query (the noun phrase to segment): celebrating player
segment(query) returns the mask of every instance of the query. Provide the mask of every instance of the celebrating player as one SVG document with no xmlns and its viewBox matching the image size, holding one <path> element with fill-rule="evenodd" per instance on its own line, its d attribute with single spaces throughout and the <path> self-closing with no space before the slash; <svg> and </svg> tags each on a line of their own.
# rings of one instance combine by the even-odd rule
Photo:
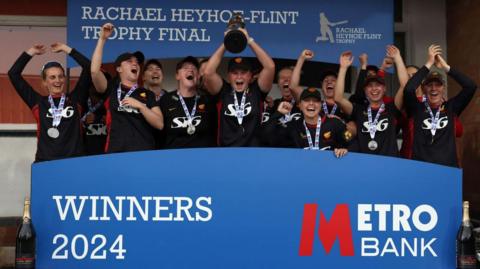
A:
<svg viewBox="0 0 480 269">
<path fill-rule="evenodd" d="M 90 65 L 90 61 L 76 50 L 62 43 L 56 43 L 51 46 L 51 51 L 56 53 L 63 52 L 71 56 L 82 68 L 82 72 L 74 90 L 70 93 L 66 93 L 65 88 L 66 79 L 64 69 L 60 63 L 56 62 L 49 62 L 44 65 L 41 71 L 42 83 L 44 87 L 48 90 L 48 96 L 43 96 L 33 89 L 29 83 L 23 78 L 21 74 L 26 65 L 34 56 L 43 54 L 47 51 L 47 47 L 43 45 L 37 44 L 22 53 L 8 72 L 9 78 L 17 92 L 23 100 L 31 109 L 37 123 L 37 149 L 35 158 L 35 162 L 52 160 L 82 155 L 84 153 L 83 148 L 81 126 L 80 121 L 82 108 L 81 107 L 82 100 L 86 100 L 91 82 L 89 71 Z"/>
<path fill-rule="evenodd" d="M 163 129 L 163 119 L 160 109 L 155 101 L 155 95 L 150 91 L 138 86 L 138 80 L 140 73 L 140 65 L 144 59 L 143 53 L 139 52 L 131 53 L 127 52 L 119 55 L 115 61 L 115 66 L 118 78 L 108 80 L 100 70 L 102 59 L 104 45 L 113 31 L 113 25 L 110 23 L 105 23 L 102 27 L 98 41 L 92 59 L 91 71 L 92 81 L 96 89 L 100 93 L 104 93 L 108 96 L 105 104 L 107 109 L 107 114 L 108 136 L 106 146 L 106 152 L 119 152 L 155 149 L 155 142 L 152 127 L 159 129 Z"/>
</svg>

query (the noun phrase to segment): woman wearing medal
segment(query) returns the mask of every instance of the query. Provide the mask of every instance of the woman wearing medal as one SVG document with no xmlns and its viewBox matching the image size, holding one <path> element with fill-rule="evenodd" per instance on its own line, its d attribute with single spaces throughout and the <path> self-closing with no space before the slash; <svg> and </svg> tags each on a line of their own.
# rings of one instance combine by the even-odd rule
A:
<svg viewBox="0 0 480 269">
<path fill-rule="evenodd" d="M 428 49 L 428 58 L 426 64 L 416 72 L 406 85 L 405 94 L 405 101 L 406 109 L 413 127 L 413 139 L 412 158 L 416 160 L 425 161 L 449 166 L 458 167 L 458 161 L 455 140 L 456 120 L 469 103 L 475 94 L 476 86 L 472 80 L 457 70 L 450 67 L 441 55 L 441 48 L 437 45 L 431 45 Z M 461 85 L 462 89 L 457 95 L 445 101 L 445 81 L 442 75 L 437 71 L 429 72 L 433 65 L 447 73 L 452 78 Z M 418 99 L 415 92 L 420 84 L 424 95 L 421 100 Z"/>
<path fill-rule="evenodd" d="M 177 148 L 211 147 L 216 145 L 215 132 L 215 128 L 212 128 L 212 124 L 215 120 L 215 102 L 210 95 L 198 92 L 198 88 L 200 83 L 199 74 L 199 63 L 197 59 L 189 55 L 176 64 L 176 78 L 178 87 L 177 90 L 167 93 L 161 98 L 159 102 L 164 122 L 164 130 L 165 139 L 164 148 L 170 149 Z"/>
<path fill-rule="evenodd" d="M 307 88 L 301 92 L 299 107 L 302 113 L 302 119 L 287 122 L 284 127 L 278 124 L 278 120 L 292 111 L 292 103 L 284 101 L 279 104 L 277 110 L 265 125 L 264 130 L 264 136 L 269 138 L 269 142 L 274 146 L 286 147 L 303 148 L 309 150 L 332 150 L 337 158 L 342 157 L 348 152 L 346 148 L 349 141 L 346 140 L 344 134 L 346 130 L 346 125 L 337 117 L 333 117 L 325 115 L 321 116 L 321 95 L 319 91 L 314 88 Z"/>
<path fill-rule="evenodd" d="M 321 114 L 326 115 L 331 117 L 335 116 L 346 122 L 347 131 L 345 133 L 346 138 L 349 140 L 356 135 L 357 129 L 355 124 L 338 106 L 334 99 L 335 91 L 335 87 L 337 80 L 337 72 L 330 70 L 325 70 L 320 74 L 321 92 L 324 98 L 321 103 Z M 297 60 L 289 85 L 296 99 L 298 99 L 302 91 L 301 87 L 299 87 L 301 72 L 305 61 L 314 59 L 314 52 L 308 49 L 304 49 Z"/>
<path fill-rule="evenodd" d="M 248 33 L 244 28 L 237 29 L 244 34 L 248 45 L 257 58 L 262 67 L 257 79 L 254 78 L 252 62 L 248 58 L 238 57 L 233 58 L 228 62 L 227 72 L 228 82 L 222 79 L 217 70 L 226 51 L 226 48 L 223 42 L 210 58 L 205 68 L 204 77 L 204 84 L 206 89 L 212 96 L 216 96 L 219 101 L 218 118 L 218 145 L 225 147 L 255 147 L 261 145 L 260 134 L 264 101 L 272 87 L 275 73 L 275 64 L 272 59 Z M 225 34 L 229 34 L 230 29 Z"/>
<path fill-rule="evenodd" d="M 48 96 L 43 96 L 33 89 L 29 83 L 23 78 L 21 74 L 23 70 L 28 63 L 34 56 L 46 53 L 47 47 L 43 45 L 37 44 L 21 54 L 8 73 L 11 82 L 19 95 L 32 111 L 37 123 L 37 149 L 35 158 L 35 162 L 39 162 L 64 158 L 68 157 L 79 156 L 83 154 L 82 131 L 80 127 L 81 105 L 88 96 L 88 90 L 91 84 L 89 71 L 90 67 L 90 60 L 77 51 L 62 43 L 56 43 L 51 45 L 50 50 L 56 53 L 63 52 L 71 56 L 82 68 L 82 72 L 74 90 L 69 93 L 65 93 L 65 83 L 66 81 L 64 69 L 60 63 L 56 62 L 49 62 L 44 65 L 41 71 L 42 83 L 48 92 Z"/>
<path fill-rule="evenodd" d="M 143 62 L 144 58 L 144 54 L 138 51 L 133 53 L 127 52 L 120 54 L 115 61 L 115 69 L 117 73 L 117 77 L 109 80 L 101 70 L 103 51 L 106 42 L 114 30 L 114 26 L 110 23 L 106 23 L 102 27 L 92 58 L 91 71 L 92 81 L 98 93 L 105 93 L 106 97 L 105 105 L 107 113 L 107 139 L 105 151 L 110 153 L 115 152 L 124 152 L 146 150 L 151 150 L 155 149 L 155 141 L 153 131 L 153 127 L 160 130 L 163 129 L 163 120 L 161 112 L 155 99 L 155 94 L 149 90 L 138 86 L 138 82 L 140 74 L 140 66 Z"/>
<path fill-rule="evenodd" d="M 352 103 L 343 96 L 344 92 L 345 79 L 346 73 L 353 61 L 353 57 L 351 52 L 343 52 L 340 58 L 340 68 L 335 89 L 335 100 L 339 105 L 341 109 L 355 121 L 358 128 L 356 145 L 359 152 L 373 154 L 392 156 L 398 157 L 398 146 L 396 141 L 398 120 L 401 115 L 401 110 L 403 103 L 403 93 L 404 87 L 408 80 L 408 75 L 399 51 L 395 46 L 387 46 L 387 56 L 393 59 L 397 68 L 397 73 L 400 85 L 395 97 L 394 102 L 384 103 L 383 99 L 386 89 L 384 78 L 377 75 L 367 76 L 364 83 L 364 89 L 368 102 L 367 104 L 362 104 Z"/>
</svg>

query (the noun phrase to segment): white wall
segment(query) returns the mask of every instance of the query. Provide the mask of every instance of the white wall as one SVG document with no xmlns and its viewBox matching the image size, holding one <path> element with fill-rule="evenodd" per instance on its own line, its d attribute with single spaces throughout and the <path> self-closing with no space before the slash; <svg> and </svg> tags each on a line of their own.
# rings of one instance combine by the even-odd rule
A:
<svg viewBox="0 0 480 269">
<path fill-rule="evenodd" d="M 396 31 L 403 31 L 407 33 L 406 39 L 408 55 L 407 60 L 405 58 L 406 64 L 414 64 L 421 67 L 426 61 L 427 57 L 427 50 L 428 46 L 434 43 L 439 45 L 444 49 L 443 53 L 446 59 L 447 46 L 446 27 L 446 13 L 445 0 L 424 0 L 420 1 L 414 0 L 403 0 L 404 8 L 404 16 L 403 23 L 398 23 L 394 26 Z"/>
<path fill-rule="evenodd" d="M 36 147 L 36 137 L 0 137 L 0 171 L 2 171 L 0 178 L 0 217 L 11 216 L 20 216 L 23 211 L 23 201 L 25 197 L 30 195 L 30 179 L 31 165 L 34 160 L 34 156 Z M 27 125 L 28 130 L 33 127 Z M 9 127 L 10 130 L 14 128 Z"/>
</svg>

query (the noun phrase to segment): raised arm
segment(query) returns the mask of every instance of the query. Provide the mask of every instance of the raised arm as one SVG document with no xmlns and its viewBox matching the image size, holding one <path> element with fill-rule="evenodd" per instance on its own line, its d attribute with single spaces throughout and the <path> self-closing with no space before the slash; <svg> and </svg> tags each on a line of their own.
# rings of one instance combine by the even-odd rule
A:
<svg viewBox="0 0 480 269">
<path fill-rule="evenodd" d="M 46 48 L 44 45 L 36 44 L 26 51 L 22 53 L 13 65 L 8 72 L 9 78 L 15 89 L 25 103 L 31 108 L 35 105 L 40 96 L 23 77 L 21 74 L 29 61 L 36 55 L 41 55 L 46 52 Z"/>
<path fill-rule="evenodd" d="M 350 96 L 349 101 L 353 103 L 361 104 L 365 104 L 364 103 L 366 99 L 365 93 L 363 88 L 366 76 L 367 76 L 368 56 L 366 53 L 362 53 L 359 57 L 360 66 L 360 70 L 357 77 L 355 92 Z"/>
<path fill-rule="evenodd" d="M 294 97 L 297 102 L 299 101 L 302 90 L 300 86 L 300 81 L 301 73 L 305 60 L 309 60 L 313 58 L 315 56 L 314 55 L 313 51 L 305 49 L 301 53 L 298 59 L 297 60 L 296 64 L 292 73 L 292 76 L 289 84 L 289 88 L 292 90 L 293 94 Z"/>
<path fill-rule="evenodd" d="M 461 85 L 462 89 L 457 95 L 450 99 L 454 112 L 459 116 L 472 99 L 475 93 L 477 86 L 474 81 L 457 70 L 450 67 L 440 54 L 435 57 L 435 65 L 439 68 L 443 70 L 458 83 Z"/>
<path fill-rule="evenodd" d="M 106 40 L 109 38 L 113 31 L 114 26 L 110 23 L 107 23 L 102 26 L 97 43 L 96 47 L 92 56 L 91 69 L 91 76 L 93 84 L 97 92 L 102 93 L 106 92 L 107 86 L 107 80 L 105 76 L 101 71 L 101 67 L 103 54 L 103 50 Z"/>
<path fill-rule="evenodd" d="M 394 99 L 395 105 L 397 109 L 401 110 L 403 106 L 404 93 L 405 85 L 407 84 L 409 77 L 404 63 L 399 50 L 398 48 L 392 45 L 388 45 L 390 46 L 387 46 L 387 57 L 392 58 L 395 64 L 398 78 L 400 84 Z"/>
<path fill-rule="evenodd" d="M 335 88 L 335 96 L 334 98 L 336 103 L 338 103 L 340 107 L 347 115 L 351 115 L 353 110 L 353 106 L 351 102 L 347 99 L 344 96 L 345 81 L 346 73 L 353 62 L 354 57 L 350 51 L 342 53 L 340 57 L 340 67 L 338 75 L 337 82 Z"/>
<path fill-rule="evenodd" d="M 404 94 L 404 98 L 405 106 L 407 110 L 407 113 L 411 114 L 413 112 L 414 104 L 418 101 L 416 95 L 416 90 L 421 84 L 423 80 L 428 74 L 430 69 L 435 62 L 435 57 L 441 53 L 441 48 L 437 45 L 429 45 L 428 52 L 427 61 L 424 66 L 419 69 L 408 81 L 405 87 Z"/>
<path fill-rule="evenodd" d="M 275 74 L 275 66 L 274 62 L 270 56 L 255 42 L 253 38 L 249 37 L 248 32 L 243 28 L 238 29 L 243 32 L 247 36 L 248 44 L 252 50 L 263 67 L 258 77 L 258 84 L 262 92 L 267 93 L 271 90 Z"/>
<path fill-rule="evenodd" d="M 223 42 L 220 46 L 209 59 L 205 67 L 204 73 L 203 77 L 204 79 L 203 83 L 208 92 L 212 95 L 216 95 L 220 92 L 223 82 L 222 77 L 216 72 L 220 64 L 224 54 L 226 50 Z"/>
<path fill-rule="evenodd" d="M 76 95 L 80 101 L 85 101 L 88 97 L 88 91 L 91 85 L 90 66 L 91 63 L 89 59 L 79 52 L 65 44 L 57 42 L 53 44 L 52 43 L 51 48 L 52 52 L 57 53 L 63 52 L 70 56 L 82 67 L 82 71 L 79 79 L 76 84 L 75 88 L 72 93 L 75 97 Z"/>
</svg>

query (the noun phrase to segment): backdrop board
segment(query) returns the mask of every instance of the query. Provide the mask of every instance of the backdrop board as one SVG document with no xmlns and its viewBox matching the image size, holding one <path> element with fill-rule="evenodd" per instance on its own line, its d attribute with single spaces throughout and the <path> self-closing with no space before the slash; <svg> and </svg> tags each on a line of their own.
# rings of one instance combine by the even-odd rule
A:
<svg viewBox="0 0 480 269">
<path fill-rule="evenodd" d="M 32 168 L 32 215 L 37 234 L 37 269 L 73 268 L 324 268 L 430 268 L 449 269 L 455 267 L 455 237 L 461 218 L 461 173 L 459 169 L 394 158 L 350 153 L 344 158 L 336 159 L 331 151 L 319 152 L 291 149 L 218 148 L 214 149 L 170 150 L 129 153 L 77 158 L 34 164 Z"/>
<path fill-rule="evenodd" d="M 337 63 L 341 52 L 351 50 L 356 55 L 368 53 L 370 63 L 379 65 L 385 55 L 385 45 L 393 43 L 393 1 L 375 0 L 352 1 L 348 0 L 329 1 L 325 0 L 312 1 L 308 0 L 288 1 L 265 0 L 252 2 L 248 1 L 217 1 L 213 0 L 199 1 L 189 0 L 169 1 L 128 0 L 122 1 L 108 0 L 104 1 L 84 0 L 68 0 L 67 40 L 70 45 L 87 54 L 93 53 L 101 26 L 109 21 L 117 27 L 104 48 L 104 62 L 113 62 L 116 56 L 126 51 L 142 50 L 148 58 L 167 58 L 184 57 L 189 54 L 199 57 L 211 56 L 221 43 L 228 22 L 234 12 L 243 14 L 248 32 L 273 58 L 296 59 L 303 49 L 311 49 L 316 53 L 314 61 Z M 252 51 L 248 49 L 239 55 L 246 56 L 253 56 Z M 73 60 L 68 59 L 69 66 L 77 65 Z"/>
</svg>

